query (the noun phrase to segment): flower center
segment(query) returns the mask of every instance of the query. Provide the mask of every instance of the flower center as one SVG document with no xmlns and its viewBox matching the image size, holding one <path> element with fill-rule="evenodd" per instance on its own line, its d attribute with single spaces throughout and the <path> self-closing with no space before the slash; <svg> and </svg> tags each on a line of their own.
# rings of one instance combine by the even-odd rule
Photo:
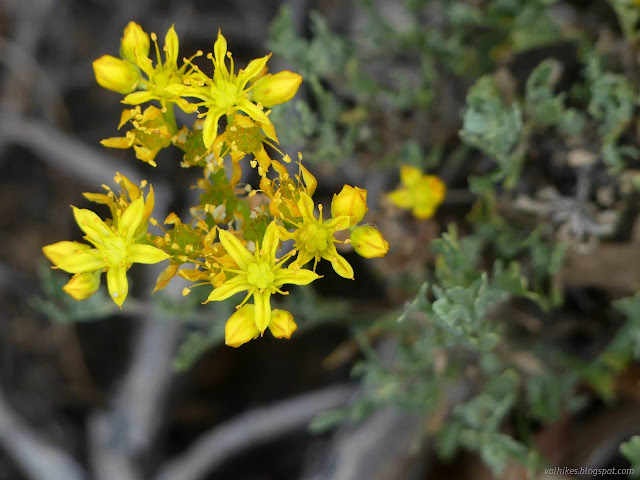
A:
<svg viewBox="0 0 640 480">
<path fill-rule="evenodd" d="M 116 236 L 112 237 L 108 237 L 104 239 L 104 246 L 100 248 L 101 252 L 104 256 L 105 262 L 109 267 L 114 266 L 123 266 L 126 264 L 127 250 L 127 245 L 125 239 L 120 236 Z"/>
<path fill-rule="evenodd" d="M 302 228 L 298 236 L 298 243 L 307 251 L 311 253 L 324 251 L 328 246 L 329 238 L 332 236 L 328 229 L 321 224 L 317 223 L 306 223 Z"/>
<path fill-rule="evenodd" d="M 239 94 L 238 89 L 236 85 L 230 82 L 222 82 L 222 85 L 214 85 L 212 88 L 213 92 L 213 96 L 216 100 L 217 107 L 227 110 L 234 106 L 238 103 L 238 98 Z"/>
<path fill-rule="evenodd" d="M 274 282 L 275 276 L 269 263 L 263 262 L 255 262 L 248 265 L 247 270 L 247 282 L 251 285 L 256 287 L 262 290 L 266 288 Z"/>
</svg>

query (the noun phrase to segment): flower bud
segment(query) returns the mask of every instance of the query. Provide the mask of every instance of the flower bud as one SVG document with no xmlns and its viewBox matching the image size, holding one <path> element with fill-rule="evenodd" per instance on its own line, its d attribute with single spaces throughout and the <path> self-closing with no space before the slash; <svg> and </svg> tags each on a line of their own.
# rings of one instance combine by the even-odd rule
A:
<svg viewBox="0 0 640 480">
<path fill-rule="evenodd" d="M 100 278 L 101 272 L 99 269 L 98 271 L 75 274 L 63 288 L 64 291 L 76 300 L 83 300 L 94 294 L 98 289 L 100 285 Z"/>
<path fill-rule="evenodd" d="M 254 304 L 246 304 L 236 311 L 227 321 L 225 327 L 225 344 L 232 347 L 238 347 L 259 336 L 260 332 L 255 323 Z"/>
<path fill-rule="evenodd" d="M 277 338 L 283 338 L 290 339 L 291 335 L 296 331 L 297 326 L 293 319 L 293 315 L 287 311 L 279 309 L 272 310 L 269 328 L 273 336 Z"/>
<path fill-rule="evenodd" d="M 137 68 L 130 62 L 108 55 L 104 55 L 93 62 L 93 66 L 97 82 L 101 87 L 123 94 L 128 94 L 134 90 L 140 78 Z"/>
<path fill-rule="evenodd" d="M 353 226 L 362 220 L 368 210 L 366 204 L 367 194 L 367 190 L 347 185 L 344 185 L 339 194 L 334 194 L 331 205 L 332 218 L 336 218 L 340 216 L 349 216 L 350 221 L 349 226 Z"/>
<path fill-rule="evenodd" d="M 351 243 L 356 253 L 366 258 L 384 257 L 389 249 L 389 244 L 383 237 L 381 233 L 373 226 L 359 226 L 354 229 L 350 236 Z"/>
<path fill-rule="evenodd" d="M 290 71 L 282 71 L 276 74 L 267 74 L 258 80 L 252 90 L 252 100 L 261 104 L 265 107 L 270 107 L 287 102 L 294 97 L 302 81 L 302 77 L 298 74 Z"/>
<path fill-rule="evenodd" d="M 134 64 L 136 64 L 136 54 L 141 57 L 148 57 L 150 45 L 149 35 L 142 29 L 140 25 L 134 22 L 129 22 L 129 24 L 125 27 L 123 36 L 121 40 L 120 56 Z"/>
</svg>

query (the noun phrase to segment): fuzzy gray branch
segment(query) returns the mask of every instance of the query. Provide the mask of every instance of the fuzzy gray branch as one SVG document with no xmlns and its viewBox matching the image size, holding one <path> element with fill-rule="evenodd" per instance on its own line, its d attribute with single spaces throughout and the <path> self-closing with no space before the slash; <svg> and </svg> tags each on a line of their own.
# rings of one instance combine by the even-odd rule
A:
<svg viewBox="0 0 640 480">
<path fill-rule="evenodd" d="M 340 385 L 326 388 L 285 400 L 269 406 L 248 411 L 221 424 L 199 438 L 181 455 L 164 466 L 154 480 L 197 480 L 213 470 L 227 459 L 241 451 L 303 427 L 319 412 L 344 405 L 354 393 L 354 388 L 347 385 Z"/>
<path fill-rule="evenodd" d="M 43 439 L 21 420 L 8 404 L 0 391 L 0 443 L 4 449 L 15 461 L 28 478 L 35 480 L 83 480 L 88 477 L 82 467 L 66 452 Z"/>
</svg>

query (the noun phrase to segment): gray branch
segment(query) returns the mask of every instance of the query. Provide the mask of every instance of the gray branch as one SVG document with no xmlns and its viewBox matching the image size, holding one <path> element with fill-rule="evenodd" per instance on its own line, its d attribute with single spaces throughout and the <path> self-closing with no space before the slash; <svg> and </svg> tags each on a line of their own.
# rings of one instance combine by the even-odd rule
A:
<svg viewBox="0 0 640 480">
<path fill-rule="evenodd" d="M 154 480 L 198 480 L 235 454 L 247 448 L 254 446 L 303 427 L 319 412 L 338 407 L 345 404 L 354 393 L 354 387 L 342 385 L 326 388 L 279 402 L 273 405 L 248 411 L 221 424 L 199 438 L 182 454 L 164 466 Z"/>
<path fill-rule="evenodd" d="M 31 429 L 10 407 L 0 391 L 0 443 L 4 449 L 15 461 L 28 478 L 35 480 L 83 480 L 88 477 L 82 467 L 66 452 L 45 440 Z"/>
</svg>

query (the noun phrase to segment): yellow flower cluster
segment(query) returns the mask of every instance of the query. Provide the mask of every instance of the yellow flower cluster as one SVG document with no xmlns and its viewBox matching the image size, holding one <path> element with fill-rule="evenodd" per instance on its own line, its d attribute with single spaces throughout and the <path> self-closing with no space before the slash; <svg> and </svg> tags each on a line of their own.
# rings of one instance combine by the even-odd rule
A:
<svg viewBox="0 0 640 480">
<path fill-rule="evenodd" d="M 121 307 L 128 293 L 126 273 L 133 263 L 155 263 L 169 259 L 169 264 L 159 276 L 154 291 L 164 288 L 176 274 L 193 284 L 182 292 L 189 295 L 192 287 L 207 285 L 213 289 L 205 302 L 225 300 L 241 292 L 247 292 L 226 324 L 224 341 L 235 348 L 263 334 L 267 327 L 276 338 L 290 338 L 297 327 L 290 312 L 272 308 L 271 296 L 288 294 L 282 289 L 285 284 L 306 285 L 321 277 L 315 273 L 317 262 L 327 260 L 338 275 L 353 280 L 354 269 L 338 251 L 337 244 L 351 244 L 355 252 L 366 258 L 385 256 L 390 245 L 373 225 L 360 225 L 367 211 L 367 191 L 347 184 L 331 200 L 330 217 L 313 198 L 318 181 L 302 163 L 301 153 L 296 164 L 278 149 L 278 139 L 267 109 L 293 99 L 303 78 L 290 70 L 270 75 L 266 66 L 270 54 L 251 61 L 237 72 L 225 38 L 220 32 L 208 57 L 214 66 L 210 76 L 192 62 L 201 52 L 179 64 L 179 39 L 173 27 L 165 34 L 163 63 L 155 33 L 150 35 L 133 21 L 124 29 L 119 58 L 106 55 L 92 63 L 98 84 L 124 96 L 123 103 L 135 106 L 123 112 L 118 129 L 130 124 L 131 128 L 124 136 L 102 140 L 104 147 L 134 149 L 136 157 L 154 167 L 158 152 L 172 145 L 182 150 L 182 167 L 198 167 L 203 175 L 195 182 L 200 194 L 199 203 L 190 209 L 192 220 L 185 222 L 173 212 L 161 223 L 150 217 L 153 206 L 153 188 L 144 199 L 143 190 L 121 175 L 115 176 L 122 193 L 85 194 L 86 199 L 109 206 L 112 218 L 103 222 L 93 211 L 74 208 L 75 218 L 90 245 L 74 242 L 60 242 L 44 247 L 44 252 L 55 266 L 74 275 L 64 288 L 74 299 L 83 300 L 98 290 L 101 272 L 106 271 L 108 288 L 114 302 Z M 192 128 L 177 126 L 174 114 L 175 104 L 184 112 L 198 114 Z M 258 190 L 239 183 L 245 168 L 255 168 L 260 178 Z M 147 231 L 148 223 L 162 231 L 157 236 Z M 149 57 L 151 43 L 155 48 L 156 64 Z M 287 250 L 282 247 L 286 240 L 294 241 Z M 158 102 L 141 109 L 141 103 Z"/>
</svg>

